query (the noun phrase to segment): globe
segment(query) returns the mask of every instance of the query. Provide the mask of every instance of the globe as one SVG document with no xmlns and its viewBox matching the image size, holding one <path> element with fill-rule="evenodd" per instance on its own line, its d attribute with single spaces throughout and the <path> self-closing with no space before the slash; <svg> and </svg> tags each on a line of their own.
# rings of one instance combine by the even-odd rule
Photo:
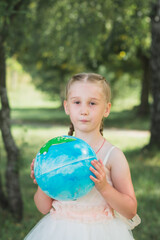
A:
<svg viewBox="0 0 160 240">
<path fill-rule="evenodd" d="M 42 147 L 36 156 L 34 166 L 34 172 L 37 183 L 42 190 L 49 196 L 54 199 L 59 200 L 67 201 L 71 200 L 75 200 L 85 195 L 90 192 L 94 185 L 94 183 L 89 176 L 94 174 L 90 171 L 91 161 L 97 159 L 96 155 L 92 148 L 84 141 L 78 138 L 71 136 L 59 136 L 50 140 L 45 144 Z"/>
</svg>

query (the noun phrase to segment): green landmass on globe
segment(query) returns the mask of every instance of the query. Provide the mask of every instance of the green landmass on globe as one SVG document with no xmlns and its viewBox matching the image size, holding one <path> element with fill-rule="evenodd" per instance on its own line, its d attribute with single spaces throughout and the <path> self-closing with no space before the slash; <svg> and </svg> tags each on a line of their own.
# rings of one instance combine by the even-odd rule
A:
<svg viewBox="0 0 160 240">
<path fill-rule="evenodd" d="M 75 141 L 77 140 L 73 138 L 69 138 L 66 136 L 60 136 L 55 138 L 54 138 L 50 140 L 44 145 L 42 147 L 39 152 L 41 153 L 39 154 L 42 154 L 47 153 L 50 147 L 50 146 L 60 144 L 70 142 Z"/>
</svg>

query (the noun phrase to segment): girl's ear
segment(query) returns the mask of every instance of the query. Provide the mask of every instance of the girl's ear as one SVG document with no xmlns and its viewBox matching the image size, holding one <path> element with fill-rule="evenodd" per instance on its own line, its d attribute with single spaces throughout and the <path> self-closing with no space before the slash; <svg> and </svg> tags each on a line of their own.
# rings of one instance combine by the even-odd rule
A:
<svg viewBox="0 0 160 240">
<path fill-rule="evenodd" d="M 111 105 L 110 101 L 109 104 L 108 102 L 104 113 L 104 117 L 108 117 L 110 113 Z"/>
<path fill-rule="evenodd" d="M 68 116 L 69 115 L 68 104 L 66 100 L 64 100 L 64 104 L 63 102 L 65 112 Z"/>
</svg>

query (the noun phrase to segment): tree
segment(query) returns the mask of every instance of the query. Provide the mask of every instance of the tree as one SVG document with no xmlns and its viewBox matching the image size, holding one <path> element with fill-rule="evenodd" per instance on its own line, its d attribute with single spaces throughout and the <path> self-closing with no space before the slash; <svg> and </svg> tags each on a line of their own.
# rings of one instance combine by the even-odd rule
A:
<svg viewBox="0 0 160 240">
<path fill-rule="evenodd" d="M 149 16 L 150 8 L 150 1 L 123 1 L 123 5 L 120 5 L 120 1 L 116 1 L 115 8 L 119 9 L 115 12 L 114 20 L 112 30 L 109 37 L 104 44 L 104 54 L 108 62 L 112 64 L 111 68 L 123 73 L 126 72 L 131 76 L 132 81 L 136 79 L 141 79 L 141 94 L 140 105 L 138 111 L 139 115 L 145 115 L 149 113 L 149 81 L 150 83 L 149 65 L 150 51 L 149 53 L 150 43 L 150 20 Z M 116 78 L 119 76 L 115 76 Z"/>
<path fill-rule="evenodd" d="M 150 70 L 150 58 L 149 54 L 143 53 L 142 48 L 139 48 L 137 52 L 137 56 L 138 56 L 141 62 L 141 65 L 143 69 L 141 85 L 141 99 L 140 104 L 138 110 L 138 114 L 141 116 L 145 116 L 149 114 L 150 112 L 149 96 L 150 92 L 151 75 Z"/>
<path fill-rule="evenodd" d="M 20 23 L 24 17 L 26 12 L 28 1 L 19 0 L 6 1 L 2 0 L 0 3 L 0 98 L 1 102 L 0 119 L 0 127 L 4 144 L 7 154 L 6 180 L 6 184 L 7 196 L 5 196 L 2 186 L 1 177 L 0 175 L 0 203 L 1 207 L 5 207 L 10 209 L 14 216 L 17 220 L 21 220 L 22 216 L 23 205 L 22 200 L 19 182 L 19 168 L 18 164 L 19 156 L 19 151 L 13 138 L 11 130 L 10 121 L 10 108 L 8 99 L 7 95 L 6 80 L 6 59 L 8 55 L 12 56 L 16 49 L 15 48 L 13 39 L 20 34 L 20 31 L 23 26 L 20 27 Z"/>
<path fill-rule="evenodd" d="M 17 56 L 20 61 L 24 65 L 27 70 L 31 72 L 34 79 L 34 83 L 41 89 L 57 96 L 61 96 L 62 90 L 67 77 L 75 72 L 87 70 L 98 71 L 99 66 L 102 65 L 112 72 L 128 72 L 131 78 L 142 78 L 141 103 L 139 109 L 141 115 L 148 113 L 149 109 L 149 71 L 148 73 L 150 36 L 149 27 L 149 5 L 150 1 L 122 1 L 118 0 L 114 1 L 100 1 L 96 2 L 90 1 L 76 1 L 71 0 L 65 1 L 60 2 L 56 1 L 48 1 L 49 4 L 42 4 L 41 0 L 32 10 L 34 14 L 28 18 L 28 29 L 25 36 L 27 40 Z M 117 80 L 117 74 L 115 74 L 115 83 Z"/>
<path fill-rule="evenodd" d="M 151 29 L 152 35 L 151 54 L 151 68 L 152 86 L 152 90 L 153 100 L 151 116 L 151 134 L 149 146 L 155 146 L 160 147 L 160 0 L 159 0 L 154 4 L 153 5 L 151 15 Z"/>
<path fill-rule="evenodd" d="M 67 2 L 63 0 L 59 2 L 50 2 L 50 4 L 43 6 L 38 3 L 34 10 L 34 18 L 27 20 L 33 23 L 29 25 L 30 30 L 26 32 L 26 39 L 29 40 L 24 42 L 27 44 L 21 47 L 17 55 L 18 59 L 32 75 L 34 79 L 34 82 L 39 88 L 52 94 L 52 96 L 56 95 L 61 96 L 62 89 L 64 89 L 64 84 L 66 81 L 67 77 L 77 72 L 86 70 L 86 63 L 91 59 L 93 63 L 91 67 L 96 64 L 97 59 L 101 52 L 101 46 L 100 42 L 103 37 L 103 32 L 104 30 L 106 35 L 108 30 L 105 29 L 106 19 L 103 12 L 105 5 L 103 1 L 96 2 L 80 1 L 75 1 L 71 0 Z M 108 11 L 107 18 L 109 22 L 111 12 Z M 109 6 L 112 1 L 108 1 Z M 93 30 L 93 25 L 95 29 Z"/>
</svg>

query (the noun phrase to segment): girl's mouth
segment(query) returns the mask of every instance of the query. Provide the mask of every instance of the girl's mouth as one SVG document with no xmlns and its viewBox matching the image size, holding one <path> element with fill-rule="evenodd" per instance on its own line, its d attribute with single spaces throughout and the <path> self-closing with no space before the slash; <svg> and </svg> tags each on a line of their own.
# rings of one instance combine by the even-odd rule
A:
<svg viewBox="0 0 160 240">
<path fill-rule="evenodd" d="M 79 121 L 85 123 L 88 122 L 89 122 L 89 120 L 83 119 Z"/>
</svg>

